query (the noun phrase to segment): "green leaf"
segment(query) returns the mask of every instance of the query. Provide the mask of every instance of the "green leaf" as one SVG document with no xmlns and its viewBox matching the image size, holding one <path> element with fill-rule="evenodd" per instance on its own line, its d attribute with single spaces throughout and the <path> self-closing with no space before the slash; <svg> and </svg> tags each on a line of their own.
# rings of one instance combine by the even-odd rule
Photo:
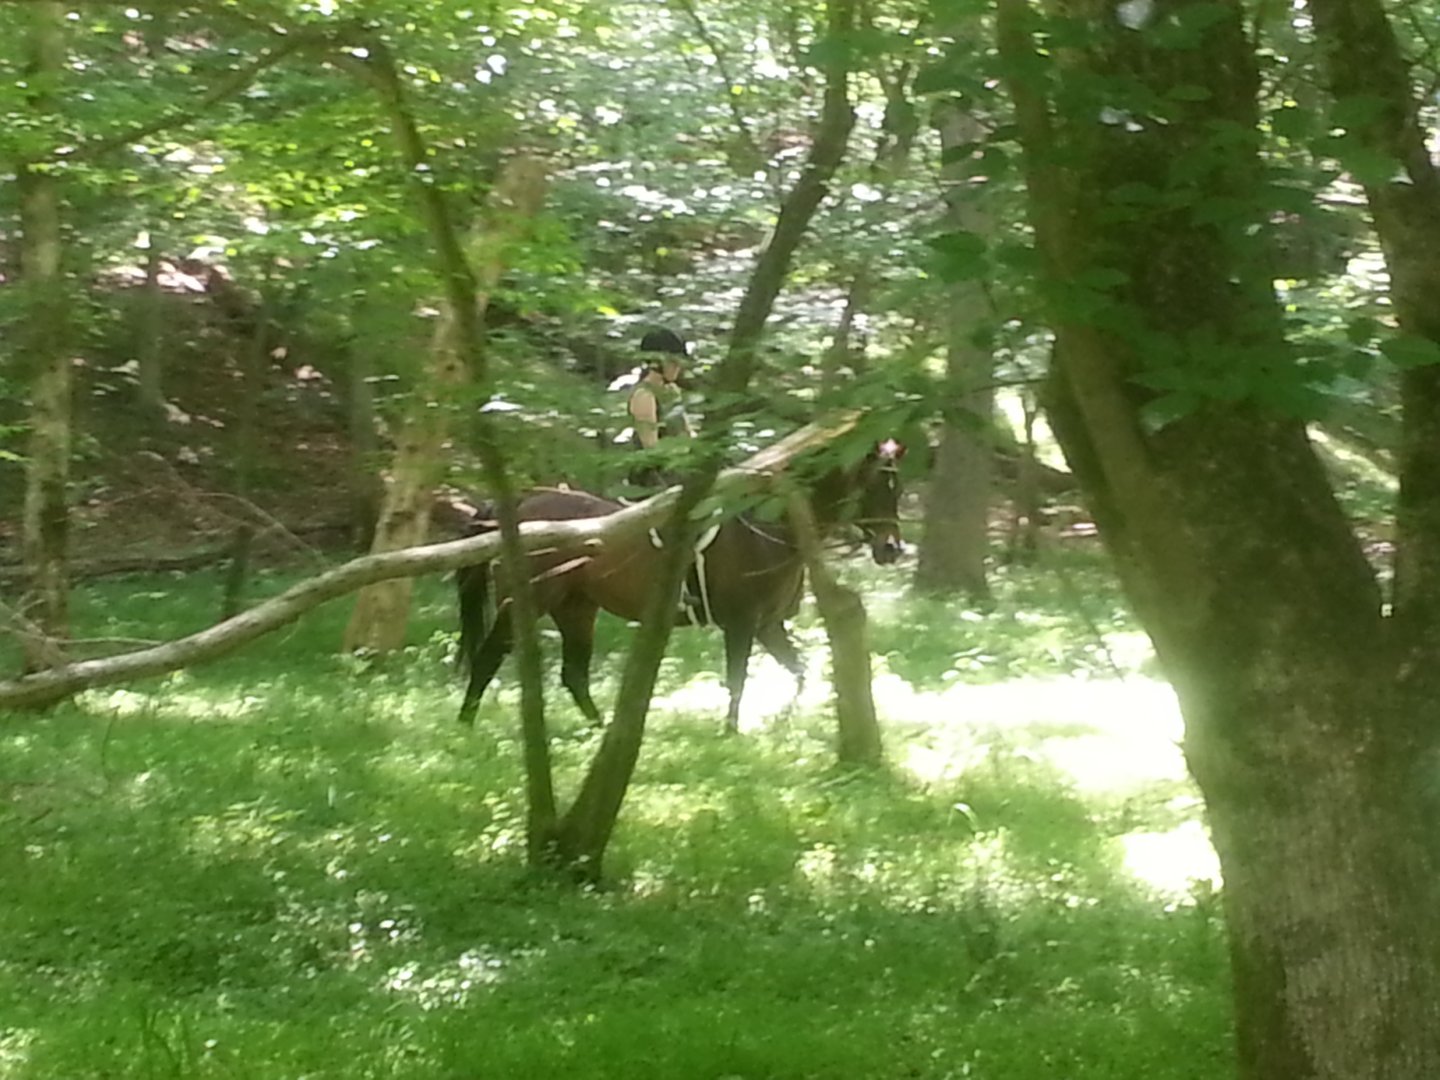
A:
<svg viewBox="0 0 1440 1080">
<path fill-rule="evenodd" d="M 1440 343 L 1417 335 L 1405 334 L 1380 343 L 1381 352 L 1399 368 L 1406 370 L 1440 363 Z"/>
<path fill-rule="evenodd" d="M 1352 345 L 1371 345 L 1381 333 L 1382 327 L 1379 321 L 1373 317 L 1366 315 L 1360 315 L 1348 321 L 1345 326 L 1345 337 Z"/>
<path fill-rule="evenodd" d="M 935 275 L 948 282 L 958 282 L 978 279 L 987 275 L 989 271 L 988 244 L 984 238 L 974 233 L 962 231 L 956 231 L 933 237 L 927 243 L 934 254 L 931 267 Z"/>
<path fill-rule="evenodd" d="M 1318 117 L 1316 113 L 1291 105 L 1287 105 L 1272 112 L 1269 116 L 1269 125 L 1273 133 L 1280 138 L 1296 141 L 1305 139 L 1312 135 L 1317 125 Z"/>
</svg>

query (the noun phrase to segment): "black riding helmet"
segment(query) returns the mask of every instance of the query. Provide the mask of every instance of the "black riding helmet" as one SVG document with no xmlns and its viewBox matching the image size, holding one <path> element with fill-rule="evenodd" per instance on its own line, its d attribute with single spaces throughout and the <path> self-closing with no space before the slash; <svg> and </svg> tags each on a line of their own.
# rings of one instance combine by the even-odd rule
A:
<svg viewBox="0 0 1440 1080">
<path fill-rule="evenodd" d="M 639 347 L 642 352 L 655 352 L 684 358 L 689 355 L 684 339 L 668 328 L 657 328 L 649 331 L 643 336 Z M 658 357 L 650 366 L 658 367 L 663 361 Z"/>
</svg>

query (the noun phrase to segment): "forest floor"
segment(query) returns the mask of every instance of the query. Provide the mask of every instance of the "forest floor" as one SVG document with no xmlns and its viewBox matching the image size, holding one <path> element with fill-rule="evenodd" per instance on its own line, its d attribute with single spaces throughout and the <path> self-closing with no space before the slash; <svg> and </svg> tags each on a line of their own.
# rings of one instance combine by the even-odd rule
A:
<svg viewBox="0 0 1440 1080">
<path fill-rule="evenodd" d="M 578 892 L 534 879 L 523 867 L 523 793 L 510 684 L 487 698 L 474 733 L 458 729 L 449 588 L 439 579 L 420 582 L 410 648 L 381 667 L 335 653 L 346 605 L 334 603 L 235 657 L 144 684 L 89 693 L 45 716 L 8 716 L 0 726 L 0 937 L 0 1079 L 143 1077 L 955 1078 L 1200 1079 L 1222 1074 L 1231 1059 L 1225 945 L 1198 795 L 1183 773 L 1176 708 L 1096 551 L 1077 543 L 1043 569 L 999 573 L 995 607 L 984 612 L 909 597 L 905 568 L 846 567 L 867 585 L 889 769 L 871 776 L 834 768 L 821 631 L 807 606 L 798 626 L 817 676 L 793 707 L 788 675 L 757 658 L 741 738 L 721 737 L 720 642 L 704 631 L 679 634 L 663 668 L 651 730 L 600 890 Z M 95 581 L 76 594 L 78 624 L 88 637 L 167 639 L 212 622 L 220 575 L 197 573 Z M 571 792 L 597 740 L 558 689 L 550 696 L 559 784 Z M 603 621 L 596 694 L 612 700 L 626 628 Z M 266 573 L 258 587 L 277 591 L 293 577 Z"/>
</svg>

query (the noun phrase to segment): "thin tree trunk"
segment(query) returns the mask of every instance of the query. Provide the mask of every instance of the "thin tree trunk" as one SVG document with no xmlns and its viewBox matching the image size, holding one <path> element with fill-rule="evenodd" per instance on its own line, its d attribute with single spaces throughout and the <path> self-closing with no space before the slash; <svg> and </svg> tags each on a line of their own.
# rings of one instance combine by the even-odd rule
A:
<svg viewBox="0 0 1440 1080">
<path fill-rule="evenodd" d="M 993 482 L 994 365 L 990 328 L 995 316 L 981 273 L 948 285 L 946 407 L 939 448 L 924 500 L 924 522 L 915 582 L 920 591 L 941 595 L 962 594 L 976 600 L 987 597 L 988 518 Z M 941 177 L 947 188 L 949 228 L 988 246 L 994 240 L 995 224 L 983 206 L 984 186 L 970 175 L 970 161 L 958 160 L 946 165 Z M 953 103 L 942 106 L 939 120 L 942 148 L 952 153 L 977 141 L 983 132 L 978 118 Z"/>
<path fill-rule="evenodd" d="M 488 359 L 485 351 L 483 313 L 489 293 L 499 281 L 508 247 L 526 230 L 544 198 L 546 165 L 536 157 L 515 157 L 504 166 L 491 193 L 486 233 L 477 242 L 478 275 L 458 238 L 442 188 L 431 179 L 429 156 L 410 109 L 396 63 L 385 42 L 374 34 L 365 35 L 366 58 L 362 63 L 345 49 L 340 60 L 375 88 L 388 115 L 400 153 L 435 247 L 445 291 L 445 313 L 454 325 L 454 357 L 462 362 L 476 389 L 483 389 L 488 381 Z M 551 862 L 555 848 L 556 808 L 549 764 L 540 652 L 518 513 L 518 500 L 494 420 L 479 410 L 472 421 L 478 455 L 497 502 L 502 553 L 501 568 L 508 580 L 515 630 L 515 648 L 521 686 L 521 730 L 526 749 L 527 779 L 527 853 L 532 864 Z M 430 499 L 415 510 L 429 518 Z"/>
<path fill-rule="evenodd" d="M 1389 296 L 1402 330 L 1440 348 L 1440 169 L 1427 146 L 1417 89 L 1399 41 L 1382 4 L 1374 0 L 1312 0 L 1309 4 L 1334 97 L 1349 105 L 1362 103 L 1368 114 L 1347 135 L 1370 158 L 1364 188 L 1389 273 Z M 1411 633 L 1424 638 L 1424 651 L 1432 656 L 1440 646 L 1440 364 L 1408 366 L 1401 374 L 1402 426 L 1399 452 L 1400 494 L 1397 506 L 1395 588 L 1397 608 Z M 1384 180 L 1375 178 L 1378 161 L 1386 163 Z"/>
<path fill-rule="evenodd" d="M 373 373 L 371 352 L 363 342 L 351 341 L 345 349 L 346 375 L 345 409 L 350 450 L 348 464 L 352 534 L 357 551 L 369 550 L 373 542 L 384 490 L 383 484 L 376 475 L 376 467 L 380 457 L 374 391 L 371 381 Z"/>
<path fill-rule="evenodd" d="M 1038 414 L 1038 406 L 1029 390 L 1022 393 L 1023 425 L 1023 440 L 1020 446 L 1015 479 L 1009 551 L 1009 561 L 1016 564 L 1028 564 L 1033 562 L 1038 551 L 1041 498 L 1039 468 L 1034 430 Z"/>
<path fill-rule="evenodd" d="M 267 271 L 261 285 L 261 296 L 250 341 L 246 343 L 241 362 L 241 390 L 232 451 L 232 490 L 245 517 L 237 524 L 232 538 L 230 562 L 225 577 L 221 606 L 221 619 L 231 618 L 242 609 L 251 567 L 255 527 L 249 508 L 254 492 L 254 477 L 258 443 L 259 409 L 269 357 L 269 331 L 272 285 Z"/>
<path fill-rule="evenodd" d="M 789 519 L 809 577 L 811 588 L 827 632 L 832 658 L 832 674 L 837 715 L 837 758 L 840 764 L 873 768 L 883 764 L 882 738 L 875 711 L 871 657 L 867 636 L 867 615 L 860 595 L 839 582 L 826 563 L 818 528 L 810 504 L 803 496 L 793 492 L 789 499 Z"/>
<path fill-rule="evenodd" d="M 845 304 L 831 343 L 822 360 L 822 396 L 827 396 L 844 384 L 845 380 L 864 371 L 865 342 L 856 332 L 856 324 L 863 315 L 870 300 L 871 284 L 869 271 L 862 266 L 855 270 L 846 293 Z"/>
<path fill-rule="evenodd" d="M 23 637 L 23 663 L 31 671 L 53 666 L 63 655 L 63 642 L 68 636 L 68 592 L 67 559 L 69 519 L 68 495 L 72 414 L 72 376 L 66 341 L 67 303 L 62 264 L 60 181 L 55 172 L 27 162 L 19 168 L 21 242 L 20 267 L 26 306 L 22 348 L 30 402 L 22 534 L 22 556 L 27 575 L 27 588 L 21 612 L 33 630 Z M 28 6 L 27 103 L 37 126 L 43 130 L 58 120 L 54 86 L 63 74 L 65 59 L 65 8 L 52 0 L 38 0 Z"/>
<path fill-rule="evenodd" d="M 163 387 L 165 325 L 164 316 L 164 294 L 161 288 L 160 277 L 162 252 L 158 230 L 151 230 L 146 256 L 145 277 L 141 301 L 136 354 L 138 399 L 143 409 L 154 417 L 162 416 L 165 401 Z"/>
<path fill-rule="evenodd" d="M 666 647 L 698 524 L 690 516 L 714 484 L 722 463 L 721 453 L 725 428 L 741 412 L 756 364 L 758 344 L 793 257 L 844 153 L 855 117 L 848 98 L 849 54 L 844 46 L 855 24 L 854 0 L 839 0 L 829 6 L 827 34 L 834 47 L 827 67 L 824 103 L 809 157 L 795 187 L 783 202 L 771 240 L 762 250 L 736 314 L 725 357 L 716 372 L 713 386 L 721 405 L 708 418 L 708 431 L 720 433 L 697 441 L 698 464 L 687 477 L 665 533 L 666 546 L 644 619 L 628 655 L 613 716 L 574 802 L 559 823 L 555 850 L 559 861 L 587 880 L 596 880 L 638 757 L 658 668 Z"/>
</svg>

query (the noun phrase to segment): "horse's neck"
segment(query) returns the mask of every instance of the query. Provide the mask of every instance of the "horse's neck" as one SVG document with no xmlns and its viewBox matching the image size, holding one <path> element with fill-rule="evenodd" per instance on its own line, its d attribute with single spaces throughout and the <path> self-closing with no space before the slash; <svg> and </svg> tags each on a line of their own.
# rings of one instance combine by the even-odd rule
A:
<svg viewBox="0 0 1440 1080">
<path fill-rule="evenodd" d="M 838 469 L 831 469 L 821 476 L 811 490 L 809 497 L 810 505 L 818 527 L 823 530 L 836 525 L 843 517 L 845 505 L 850 495 L 850 486 L 844 473 Z"/>
</svg>

